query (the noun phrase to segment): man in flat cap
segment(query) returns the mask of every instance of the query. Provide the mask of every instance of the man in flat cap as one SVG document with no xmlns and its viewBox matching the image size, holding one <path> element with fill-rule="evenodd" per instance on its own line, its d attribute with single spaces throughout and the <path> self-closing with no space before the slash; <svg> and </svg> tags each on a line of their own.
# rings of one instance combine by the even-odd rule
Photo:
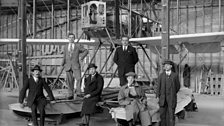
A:
<svg viewBox="0 0 224 126">
<path fill-rule="evenodd" d="M 142 86 L 141 86 L 137 83 L 135 81 L 136 74 L 133 72 L 129 72 L 125 74 L 127 78 L 127 83 L 121 87 L 121 88 L 118 95 L 118 100 L 120 105 L 125 107 L 125 109 L 128 115 L 126 116 L 131 117 L 132 117 L 133 121 L 131 122 L 136 123 L 137 120 L 140 120 L 142 126 L 147 126 L 151 125 L 151 118 L 148 111 L 147 106 L 147 101 L 144 90 L 142 88 Z M 132 120 L 126 120 L 130 122 Z"/>
<path fill-rule="evenodd" d="M 175 124 L 175 110 L 177 102 L 177 92 L 179 91 L 180 87 L 180 85 L 178 73 L 174 73 L 176 72 L 172 71 L 172 68 L 174 64 L 173 62 L 169 60 L 165 60 L 163 63 L 164 70 L 160 75 L 158 79 L 158 83 L 157 90 L 156 94 L 159 99 L 160 113 L 161 122 L 161 126 L 174 126 Z"/>
<path fill-rule="evenodd" d="M 44 126 L 45 116 L 45 107 L 47 103 L 46 97 L 44 96 L 43 89 L 44 88 L 48 94 L 49 97 L 52 102 L 54 99 L 53 93 L 52 92 L 48 85 L 45 81 L 46 80 L 42 78 L 41 75 L 42 70 L 41 70 L 40 66 L 37 65 L 36 64 L 32 70 L 32 76 L 26 80 L 20 92 L 19 99 L 20 107 L 24 108 L 24 99 L 26 95 L 26 92 L 29 88 L 29 91 L 27 101 L 28 107 L 32 108 L 31 109 L 31 113 L 33 124 L 34 126 L 38 126 L 37 115 L 37 109 L 39 110 L 40 116 L 40 126 Z"/>
<path fill-rule="evenodd" d="M 104 84 L 104 81 L 102 76 L 96 71 L 97 67 L 95 64 L 89 64 L 88 68 L 89 72 L 90 75 L 86 78 L 85 79 L 84 84 L 85 82 L 84 93 L 84 98 L 82 108 L 81 114 L 82 118 L 82 123 L 78 125 L 83 126 L 89 126 L 90 116 L 91 115 L 95 113 L 96 109 L 96 104 L 101 100 L 101 96 Z"/>
</svg>

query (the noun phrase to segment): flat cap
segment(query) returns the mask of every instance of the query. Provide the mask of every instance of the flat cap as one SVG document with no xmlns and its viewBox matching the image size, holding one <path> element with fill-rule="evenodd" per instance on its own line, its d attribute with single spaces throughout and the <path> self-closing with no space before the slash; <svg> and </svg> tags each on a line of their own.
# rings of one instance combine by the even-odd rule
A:
<svg viewBox="0 0 224 126">
<path fill-rule="evenodd" d="M 174 63 L 170 60 L 165 60 L 163 63 L 163 65 L 168 64 L 173 65 Z"/>
<path fill-rule="evenodd" d="M 135 77 L 137 75 L 133 72 L 129 72 L 124 75 L 126 76 L 129 77 L 127 76 L 131 76 Z"/>
<path fill-rule="evenodd" d="M 90 65 L 89 63 L 88 69 L 93 68 L 93 66 L 96 70 L 97 66 L 93 63 L 91 63 Z"/>
</svg>

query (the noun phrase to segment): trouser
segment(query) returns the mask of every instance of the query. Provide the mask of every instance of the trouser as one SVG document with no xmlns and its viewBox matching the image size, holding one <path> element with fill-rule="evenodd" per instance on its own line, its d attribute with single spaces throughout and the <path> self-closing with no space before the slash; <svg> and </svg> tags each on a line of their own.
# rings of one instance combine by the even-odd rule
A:
<svg viewBox="0 0 224 126">
<path fill-rule="evenodd" d="M 31 106 L 31 113 L 32 119 L 34 126 L 38 126 L 37 115 L 37 108 L 38 108 L 40 115 L 40 126 L 44 126 L 45 116 L 45 110 L 46 100 L 44 98 L 40 98 L 40 99 L 35 100 L 33 104 Z"/>
<path fill-rule="evenodd" d="M 90 116 L 89 114 L 84 114 L 82 117 L 82 123 L 88 126 L 89 126 Z"/>
<path fill-rule="evenodd" d="M 125 75 L 121 76 L 119 76 L 120 84 L 120 86 L 122 86 L 126 84 L 127 84 L 127 79 Z"/>
<path fill-rule="evenodd" d="M 68 92 L 70 96 L 73 96 L 74 90 L 74 80 L 75 78 L 77 82 L 76 83 L 76 93 L 79 94 L 81 93 L 81 70 L 79 69 L 74 69 L 76 70 L 72 70 L 66 71 L 66 73 L 67 81 L 66 79 L 68 86 Z"/>
<path fill-rule="evenodd" d="M 160 114 L 161 122 L 160 126 L 175 126 L 175 108 L 172 108 L 172 106 L 168 106 L 168 105 L 165 101 L 165 105 L 164 106 L 160 106 Z"/>
<path fill-rule="evenodd" d="M 120 86 L 122 86 L 126 84 L 127 84 L 127 77 L 124 75 L 127 74 L 129 72 L 135 72 L 135 67 L 129 67 L 127 66 L 123 68 L 120 68 L 124 70 L 119 70 L 119 67 L 118 70 L 118 74 L 120 82 Z M 122 71 L 124 72 L 121 72 Z"/>
</svg>

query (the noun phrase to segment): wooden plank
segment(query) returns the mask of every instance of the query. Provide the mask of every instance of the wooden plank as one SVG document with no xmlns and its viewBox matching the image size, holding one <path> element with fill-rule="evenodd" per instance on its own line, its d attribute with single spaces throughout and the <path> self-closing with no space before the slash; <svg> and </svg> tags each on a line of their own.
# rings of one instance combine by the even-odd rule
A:
<svg viewBox="0 0 224 126">
<path fill-rule="evenodd" d="M 16 0 L 1 0 L 0 3 L 2 7 L 18 7 L 18 1 Z"/>
</svg>

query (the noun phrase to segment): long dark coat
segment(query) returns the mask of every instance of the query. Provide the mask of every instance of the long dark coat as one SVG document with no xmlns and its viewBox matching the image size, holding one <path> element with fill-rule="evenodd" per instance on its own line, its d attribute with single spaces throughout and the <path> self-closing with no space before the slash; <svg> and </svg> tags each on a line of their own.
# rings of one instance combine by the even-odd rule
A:
<svg viewBox="0 0 224 126">
<path fill-rule="evenodd" d="M 160 114 L 161 122 L 161 126 L 174 126 L 175 122 L 175 120 L 174 116 L 175 110 L 177 103 L 177 92 L 179 91 L 180 87 L 179 77 L 177 73 L 171 72 L 171 75 L 168 76 L 164 71 L 159 77 L 158 81 L 157 92 L 157 97 L 159 97 Z"/>
<path fill-rule="evenodd" d="M 104 84 L 104 82 L 103 78 L 100 74 L 96 73 L 96 74 L 92 79 L 91 81 L 91 75 L 90 75 L 86 78 L 85 79 L 85 84 L 84 93 L 85 95 L 90 94 L 90 97 L 89 98 L 85 98 L 83 101 L 82 110 L 81 115 L 86 114 L 91 114 L 95 113 L 96 109 L 96 103 L 100 101 L 101 100 L 101 96 Z"/>
<path fill-rule="evenodd" d="M 179 91 L 180 87 L 179 77 L 177 73 L 171 72 L 171 74 L 169 78 L 170 78 L 171 82 L 170 84 L 167 84 L 166 80 L 166 76 L 167 76 L 165 72 L 164 72 L 159 76 L 158 83 L 157 91 L 157 95 L 159 98 L 159 104 L 160 106 L 164 106 L 165 100 L 166 98 L 168 103 L 168 104 L 175 108 L 176 107 L 177 99 L 177 92 Z"/>
<path fill-rule="evenodd" d="M 118 76 L 120 77 L 125 75 L 126 73 L 131 72 L 135 72 L 135 64 L 138 62 L 139 58 L 138 60 L 138 55 L 135 48 L 131 46 L 128 46 L 127 50 L 125 51 L 123 51 L 122 45 L 121 47 L 118 47 L 115 52 L 114 59 L 113 58 L 114 62 L 118 65 Z"/>
<path fill-rule="evenodd" d="M 47 103 L 46 100 L 46 98 L 43 93 L 43 88 L 45 89 L 48 94 L 50 98 L 50 100 L 54 100 L 54 98 L 53 94 L 51 90 L 43 78 L 40 77 L 38 83 L 36 83 L 33 77 L 30 77 L 30 78 L 26 80 L 23 86 L 23 87 L 20 92 L 19 99 L 19 103 L 23 103 L 24 97 L 25 99 L 27 89 L 29 89 L 29 91 L 27 101 L 28 106 L 31 107 L 35 99 L 41 99 L 46 101 L 42 103 L 46 104 Z"/>
</svg>

